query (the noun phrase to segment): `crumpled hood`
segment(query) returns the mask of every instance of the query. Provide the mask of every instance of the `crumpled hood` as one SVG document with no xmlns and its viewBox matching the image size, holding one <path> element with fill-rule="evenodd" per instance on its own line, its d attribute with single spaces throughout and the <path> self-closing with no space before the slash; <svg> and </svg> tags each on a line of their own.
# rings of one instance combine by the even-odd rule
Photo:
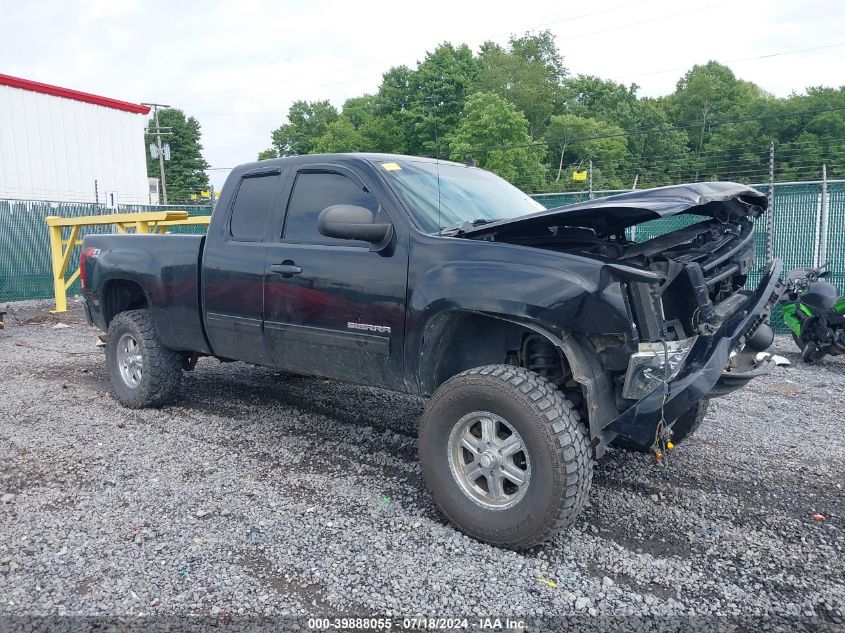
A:
<svg viewBox="0 0 845 633">
<path fill-rule="evenodd" d="M 590 228 L 605 234 L 618 233 L 626 228 L 643 222 L 686 213 L 726 219 L 740 217 L 749 214 L 758 215 L 767 207 L 767 197 L 758 191 L 745 185 L 729 182 L 703 182 L 633 191 L 539 212 L 472 228 L 463 232 L 463 236 L 475 238 L 496 233 L 506 234 L 516 231 L 520 233 L 540 232 L 546 227 L 579 227 Z"/>
</svg>

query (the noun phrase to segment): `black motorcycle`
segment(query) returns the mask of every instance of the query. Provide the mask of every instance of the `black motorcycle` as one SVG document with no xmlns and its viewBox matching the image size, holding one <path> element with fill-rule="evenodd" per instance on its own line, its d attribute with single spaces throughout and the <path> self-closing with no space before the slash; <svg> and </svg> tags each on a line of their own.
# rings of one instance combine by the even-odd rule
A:
<svg viewBox="0 0 845 633">
<path fill-rule="evenodd" d="M 802 361 L 809 363 L 819 360 L 827 354 L 834 355 L 845 354 L 845 296 L 841 296 L 834 285 L 821 279 L 830 275 L 827 263 L 817 268 L 803 267 L 794 269 L 788 275 L 785 289 L 780 299 L 783 306 L 783 320 L 792 333 L 793 339 L 802 352 Z"/>
</svg>

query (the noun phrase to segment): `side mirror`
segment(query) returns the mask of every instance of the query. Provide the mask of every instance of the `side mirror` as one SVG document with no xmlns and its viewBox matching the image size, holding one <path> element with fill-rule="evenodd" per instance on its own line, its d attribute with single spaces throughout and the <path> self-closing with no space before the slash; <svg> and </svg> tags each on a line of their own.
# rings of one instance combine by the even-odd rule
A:
<svg viewBox="0 0 845 633">
<path fill-rule="evenodd" d="M 393 226 L 389 223 L 376 223 L 374 215 L 369 209 L 352 205 L 334 205 L 326 208 L 318 215 L 317 226 L 319 233 L 325 236 L 341 239 L 359 240 L 369 242 L 373 245 L 372 250 L 380 250 L 388 245 L 392 239 L 393 233 Z"/>
</svg>

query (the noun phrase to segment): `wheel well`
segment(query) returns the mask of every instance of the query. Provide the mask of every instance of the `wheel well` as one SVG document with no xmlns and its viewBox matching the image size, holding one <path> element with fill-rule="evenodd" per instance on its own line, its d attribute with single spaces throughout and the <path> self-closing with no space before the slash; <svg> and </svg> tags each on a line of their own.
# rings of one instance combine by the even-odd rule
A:
<svg viewBox="0 0 845 633">
<path fill-rule="evenodd" d="M 506 363 L 528 368 L 561 386 L 572 376 L 565 358 L 550 341 L 535 331 L 520 324 L 480 313 L 459 311 L 436 317 L 426 328 L 420 371 L 420 376 L 422 392 L 427 395 L 433 393 L 439 385 L 465 370 L 485 365 Z"/>
<path fill-rule="evenodd" d="M 590 430 L 595 456 L 600 457 L 615 434 L 609 434 L 603 429 L 620 413 L 614 397 L 614 391 L 610 378 L 592 344 L 587 338 L 577 334 L 563 333 L 559 336 L 536 327 L 481 313 L 453 312 L 435 317 L 426 328 L 420 367 L 420 386 L 422 395 L 430 395 L 445 381 L 465 370 L 485 365 L 506 363 L 521 366 L 545 377 L 558 387 L 574 405 Z"/>
<path fill-rule="evenodd" d="M 149 303 L 141 286 L 135 282 L 127 280 L 110 280 L 105 286 L 102 297 L 104 314 L 107 326 L 113 318 L 122 312 L 135 309 L 144 309 L 149 307 Z"/>
</svg>

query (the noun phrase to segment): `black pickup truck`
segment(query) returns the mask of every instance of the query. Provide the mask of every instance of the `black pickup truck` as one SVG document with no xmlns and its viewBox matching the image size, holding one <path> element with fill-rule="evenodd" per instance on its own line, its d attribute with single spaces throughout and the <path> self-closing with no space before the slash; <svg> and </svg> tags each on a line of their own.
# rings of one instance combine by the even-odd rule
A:
<svg viewBox="0 0 845 633">
<path fill-rule="evenodd" d="M 780 261 L 772 262 L 755 290 L 743 290 L 754 259 L 753 220 L 766 208 L 766 196 L 736 183 L 701 183 L 638 191 L 549 210 L 495 175 L 470 166 L 424 158 L 368 154 L 294 156 L 239 166 L 229 176 L 206 235 L 88 235 L 84 240 L 81 268 L 88 320 L 107 333 L 107 363 L 116 398 L 129 407 L 161 406 L 178 395 L 182 372 L 193 368 L 198 356 L 209 356 L 429 396 L 419 427 L 421 471 L 438 506 L 459 529 L 486 542 L 513 548 L 530 547 L 573 522 L 588 497 L 594 461 L 613 444 L 656 453 L 657 458 L 694 432 L 705 414 L 707 399 L 729 392 L 774 367 L 761 353 L 773 340 L 767 317 L 780 291 Z M 632 239 L 636 224 L 677 215 L 683 228 L 648 239 Z"/>
</svg>

